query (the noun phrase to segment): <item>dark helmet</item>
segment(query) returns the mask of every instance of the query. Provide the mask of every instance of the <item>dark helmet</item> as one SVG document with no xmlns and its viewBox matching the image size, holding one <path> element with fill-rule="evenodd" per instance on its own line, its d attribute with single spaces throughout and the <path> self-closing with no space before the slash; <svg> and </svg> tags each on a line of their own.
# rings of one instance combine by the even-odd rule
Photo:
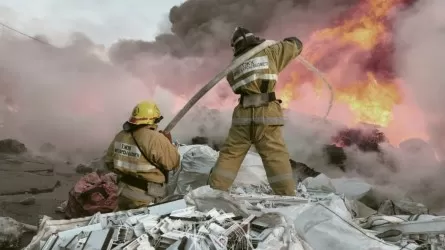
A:
<svg viewBox="0 0 445 250">
<path fill-rule="evenodd" d="M 235 30 L 232 35 L 231 42 L 231 46 L 236 54 L 241 51 L 252 46 L 255 46 L 265 41 L 264 39 L 261 39 L 257 37 L 250 31 L 242 27 L 236 27 Z"/>
</svg>

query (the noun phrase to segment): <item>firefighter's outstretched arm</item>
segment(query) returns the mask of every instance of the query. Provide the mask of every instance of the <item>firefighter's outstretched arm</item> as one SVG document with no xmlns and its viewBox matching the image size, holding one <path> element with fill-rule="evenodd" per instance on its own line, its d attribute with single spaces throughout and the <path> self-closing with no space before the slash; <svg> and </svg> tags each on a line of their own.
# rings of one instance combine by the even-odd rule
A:
<svg viewBox="0 0 445 250">
<path fill-rule="evenodd" d="M 272 56 L 275 60 L 277 67 L 278 72 L 280 72 L 294 59 L 301 53 L 303 48 L 303 44 L 298 38 L 294 37 L 289 37 L 287 38 L 275 45 L 271 46 L 272 52 Z"/>
</svg>

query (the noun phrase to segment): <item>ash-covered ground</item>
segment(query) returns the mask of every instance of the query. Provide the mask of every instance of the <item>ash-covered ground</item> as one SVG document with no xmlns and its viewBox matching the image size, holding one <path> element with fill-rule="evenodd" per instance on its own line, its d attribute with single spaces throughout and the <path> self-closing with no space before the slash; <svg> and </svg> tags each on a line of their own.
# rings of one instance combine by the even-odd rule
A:
<svg viewBox="0 0 445 250">
<path fill-rule="evenodd" d="M 41 152 L 30 152 L 25 145 L 15 140 L 0 140 L 0 216 L 13 218 L 18 221 L 32 225 L 38 225 L 39 217 L 45 215 L 55 218 L 63 218 L 63 214 L 56 211 L 63 201 L 67 200 L 69 191 L 82 174 L 82 170 L 75 165 L 70 158 L 75 158 L 79 159 L 79 155 L 66 156 L 64 160 L 56 159 L 55 155 L 57 149 L 47 145 L 43 146 Z M 25 247 L 34 234 L 25 234 L 21 241 L 21 245 Z M 83 171 L 88 171 L 85 167 Z"/>
</svg>

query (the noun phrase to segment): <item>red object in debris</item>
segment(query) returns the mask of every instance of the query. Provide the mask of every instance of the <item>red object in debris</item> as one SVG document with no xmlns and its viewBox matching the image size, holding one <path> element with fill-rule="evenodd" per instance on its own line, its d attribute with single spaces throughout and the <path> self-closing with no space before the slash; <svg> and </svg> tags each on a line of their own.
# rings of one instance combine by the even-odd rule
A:
<svg viewBox="0 0 445 250">
<path fill-rule="evenodd" d="M 378 144 L 383 142 L 387 142 L 387 138 L 382 132 L 377 129 L 368 129 L 352 128 L 348 128 L 341 131 L 332 139 L 334 144 L 339 147 L 347 147 L 355 145 L 361 150 L 365 152 L 374 151 L 379 152 Z"/>
<path fill-rule="evenodd" d="M 69 197 L 66 209 L 65 214 L 68 219 L 89 216 L 93 215 L 98 212 L 105 213 L 112 212 L 117 206 L 117 195 L 118 191 L 117 182 L 117 176 L 113 173 L 109 173 L 105 175 L 100 175 L 96 172 L 93 172 L 82 177 L 69 192 Z"/>
</svg>

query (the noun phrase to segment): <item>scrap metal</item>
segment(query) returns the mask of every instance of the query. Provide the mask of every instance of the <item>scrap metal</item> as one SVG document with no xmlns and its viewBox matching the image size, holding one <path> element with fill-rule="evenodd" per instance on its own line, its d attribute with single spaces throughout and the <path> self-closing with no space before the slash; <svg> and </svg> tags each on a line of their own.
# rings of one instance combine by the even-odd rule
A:
<svg viewBox="0 0 445 250">
<path fill-rule="evenodd" d="M 252 213 L 246 216 L 242 216 L 216 208 L 212 208 L 207 211 L 201 211 L 195 206 L 191 206 L 182 199 L 175 200 L 138 209 L 105 214 L 98 213 L 85 222 L 83 227 L 78 227 L 52 234 L 41 245 L 40 250 L 91 250 L 95 249 L 114 250 L 152 250 L 157 249 L 180 250 L 202 250 L 207 249 L 226 250 L 263 249 L 289 247 L 292 243 L 292 236 L 298 238 L 297 233 L 289 227 L 284 216 L 278 213 Z M 445 228 L 444 217 L 437 217 L 424 214 L 421 221 L 406 221 L 405 217 L 377 216 L 372 219 L 358 219 L 355 223 L 381 239 L 409 249 L 416 249 L 417 244 L 412 242 L 422 242 L 432 249 L 444 249 Z M 329 194 L 321 192 L 313 192 L 300 185 L 297 189 L 299 195 L 295 197 L 280 196 L 265 194 L 249 193 L 238 188 L 232 189 L 230 194 L 233 199 L 242 204 L 257 208 L 262 211 L 261 207 L 272 208 L 276 210 L 295 207 L 329 199 Z M 393 230 L 389 235 L 387 230 Z M 395 236 L 394 232 L 401 232 Z"/>
</svg>

